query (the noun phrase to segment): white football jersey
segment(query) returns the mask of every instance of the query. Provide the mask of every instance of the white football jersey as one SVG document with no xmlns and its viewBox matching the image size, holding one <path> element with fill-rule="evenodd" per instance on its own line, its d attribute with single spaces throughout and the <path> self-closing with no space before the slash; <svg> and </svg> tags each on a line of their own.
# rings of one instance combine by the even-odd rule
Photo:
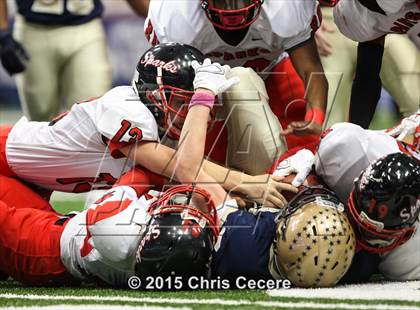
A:
<svg viewBox="0 0 420 310">
<path fill-rule="evenodd" d="M 144 195 L 138 200 L 136 193 L 130 186 L 118 186 L 107 191 L 99 203 L 94 203 L 90 207 L 69 220 L 62 234 L 60 241 L 61 260 L 68 271 L 75 277 L 82 280 L 93 280 L 98 279 L 114 286 L 127 286 L 127 281 L 134 273 L 136 253 L 140 242 L 140 238 L 148 220 L 147 210 L 153 200 L 147 200 Z"/>
<path fill-rule="evenodd" d="M 145 22 L 145 34 L 152 46 L 158 43 L 177 42 L 191 45 L 213 60 L 234 67 L 238 66 L 251 67 L 258 72 L 269 71 L 284 55 L 284 51 L 293 47 L 309 39 L 313 31 L 319 26 L 320 18 L 317 14 L 317 1 L 265 1 L 260 15 L 256 21 L 252 24 L 243 40 L 236 46 L 229 45 L 220 38 L 211 22 L 209 21 L 200 5 L 200 1 L 170 1 L 152 0 L 150 5 L 147 18 Z"/>
<path fill-rule="evenodd" d="M 75 277 L 82 280 L 93 280 L 98 279 L 114 286 L 127 286 L 128 279 L 134 275 L 137 251 L 143 234 L 149 219 L 148 208 L 157 198 L 147 198 L 145 194 L 138 199 L 135 190 L 128 186 L 117 186 L 109 190 L 98 200 L 87 209 L 81 212 L 69 220 L 62 234 L 60 241 L 61 260 L 68 271 Z M 235 200 L 229 200 L 218 206 L 217 211 L 220 226 L 222 226 L 228 215 L 239 210 Z M 149 237 L 153 238 L 153 233 L 160 231 L 158 226 Z M 160 194 L 155 191 L 156 196 Z"/>
<path fill-rule="evenodd" d="M 353 188 L 354 179 L 359 177 L 360 173 L 376 160 L 382 157 L 392 153 L 402 152 L 410 154 L 420 160 L 420 153 L 400 143 L 392 137 L 382 131 L 364 130 L 359 126 L 348 123 L 338 123 L 331 127 L 321 141 L 316 157 L 315 166 L 316 172 L 325 182 L 338 196 L 342 202 L 346 203 Z M 380 272 L 389 279 L 401 281 L 414 280 L 420 280 L 420 257 L 420 223 L 418 220 L 416 224 L 417 231 L 407 242 L 388 253 L 381 256 L 379 267 Z"/>
<path fill-rule="evenodd" d="M 386 1 L 391 4 L 394 3 L 400 5 L 380 8 L 386 10 L 381 13 L 370 10 L 357 0 L 345 0 L 338 3 L 334 9 L 334 19 L 339 29 L 344 35 L 353 40 L 359 42 L 363 42 L 373 40 L 390 33 L 403 34 L 408 34 L 415 42 L 417 46 L 420 46 L 420 10 L 414 0 L 402 1 Z"/>
<path fill-rule="evenodd" d="M 349 123 L 337 123 L 327 130 L 325 135 L 322 139 L 315 157 L 315 164 L 316 174 L 322 178 L 326 183 L 338 196 L 343 203 L 346 203 L 353 188 L 354 181 L 366 167 L 378 159 L 389 154 L 403 151 L 415 156 L 420 156 L 409 149 L 404 149 L 402 144 L 392 137 L 382 131 L 366 130 L 357 125 Z"/>
<path fill-rule="evenodd" d="M 145 105 L 141 103 L 131 86 L 122 86 L 114 88 L 98 99 L 74 105 L 70 111 L 53 125 L 46 122 L 32 122 L 23 117 L 13 126 L 6 143 L 6 154 L 9 166 L 18 177 L 24 180 L 49 189 L 76 193 L 89 191 L 93 189 L 103 189 L 110 188 L 120 175 L 130 169 L 134 164 L 122 155 L 117 148 L 136 141 L 158 141 L 158 132 L 156 122 L 152 114 Z"/>
</svg>

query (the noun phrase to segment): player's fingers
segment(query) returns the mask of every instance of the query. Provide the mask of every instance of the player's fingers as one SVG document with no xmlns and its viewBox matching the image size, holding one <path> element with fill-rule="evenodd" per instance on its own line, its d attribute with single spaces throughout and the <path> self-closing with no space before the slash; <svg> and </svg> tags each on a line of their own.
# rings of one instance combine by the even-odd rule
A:
<svg viewBox="0 0 420 310">
<path fill-rule="evenodd" d="M 284 176 L 282 175 L 274 175 L 274 174 L 270 176 L 270 179 L 275 182 L 280 183 L 282 183 L 284 179 Z"/>
<path fill-rule="evenodd" d="M 233 77 L 227 80 L 226 82 L 221 89 L 220 93 L 221 92 L 223 92 L 229 89 L 233 86 L 239 83 L 240 82 L 240 78 L 236 76 L 234 77 Z"/>
<path fill-rule="evenodd" d="M 292 183 L 293 186 L 297 187 L 303 184 L 303 183 L 307 177 L 312 168 L 313 167 L 306 167 L 302 169 L 297 173 L 297 174 L 293 180 Z"/>
<path fill-rule="evenodd" d="M 191 63 L 191 67 L 195 70 L 201 65 L 197 62 L 199 61 L 193 60 Z"/>
<path fill-rule="evenodd" d="M 222 70 L 223 70 L 225 74 L 229 72 L 231 69 L 232 68 L 228 65 L 224 65 L 222 66 Z"/>
<path fill-rule="evenodd" d="M 294 186 L 290 184 L 281 182 L 277 182 L 271 181 L 273 182 L 273 186 L 277 189 L 277 191 L 281 192 L 283 191 L 287 191 L 295 193 L 299 192 L 298 191 L 298 189 Z"/>
<path fill-rule="evenodd" d="M 203 62 L 203 65 L 207 66 L 211 64 L 212 63 L 210 58 L 205 58 Z"/>
<path fill-rule="evenodd" d="M 286 206 L 287 202 L 285 198 L 280 194 L 280 197 L 276 195 L 272 194 L 271 194 L 266 197 L 266 198 L 263 205 L 266 206 L 274 206 L 278 208 L 283 208 Z"/>
<path fill-rule="evenodd" d="M 276 170 L 273 174 L 273 175 L 278 176 L 286 176 L 293 172 L 296 172 L 294 167 L 289 166 L 289 167 L 277 169 Z"/>
<path fill-rule="evenodd" d="M 293 127 L 291 127 L 290 125 L 285 129 L 280 130 L 280 135 L 283 136 L 288 135 L 293 133 Z"/>
<path fill-rule="evenodd" d="M 277 188 L 273 187 L 270 192 L 271 196 L 275 197 L 280 200 L 281 200 L 284 205 L 285 203 L 286 205 L 287 201 L 283 195 L 281 193 L 281 189 L 280 192 Z"/>
</svg>

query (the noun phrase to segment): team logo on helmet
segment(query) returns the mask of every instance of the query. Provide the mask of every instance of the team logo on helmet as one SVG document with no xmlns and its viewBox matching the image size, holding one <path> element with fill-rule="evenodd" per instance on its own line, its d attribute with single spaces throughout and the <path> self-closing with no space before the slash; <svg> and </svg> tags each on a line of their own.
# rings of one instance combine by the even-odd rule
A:
<svg viewBox="0 0 420 310">
<path fill-rule="evenodd" d="M 176 65 L 175 60 L 174 60 L 167 62 L 157 59 L 156 60 L 153 54 L 154 53 L 149 52 L 144 55 L 143 59 L 141 59 L 140 63 L 144 65 L 144 67 L 146 67 L 150 65 L 172 73 L 177 73 L 178 70 Z"/>
</svg>

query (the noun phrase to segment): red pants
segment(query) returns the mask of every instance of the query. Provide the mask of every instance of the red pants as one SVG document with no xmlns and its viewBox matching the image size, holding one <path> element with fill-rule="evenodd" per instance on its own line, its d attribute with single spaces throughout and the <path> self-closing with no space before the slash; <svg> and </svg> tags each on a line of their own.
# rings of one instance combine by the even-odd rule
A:
<svg viewBox="0 0 420 310">
<path fill-rule="evenodd" d="M 15 179 L 0 175 L 0 270 L 11 276 L 16 280 L 29 285 L 57 285 L 69 283 L 71 279 L 60 259 L 60 238 L 66 223 L 57 222 L 61 216 L 54 211 L 50 205 L 30 189 Z"/>
<path fill-rule="evenodd" d="M 300 77 L 295 70 L 289 57 L 285 58 L 275 66 L 265 81 L 266 88 L 270 99 L 269 103 L 273 112 L 278 118 L 283 128 L 286 128 L 291 121 L 303 121 L 306 111 L 306 106 L 303 100 L 305 93 L 304 84 Z M 205 154 L 210 156 L 213 160 L 223 164 L 225 163 L 227 144 L 227 131 L 225 128 L 218 139 L 217 138 L 220 132 L 223 122 L 220 122 L 215 125 L 212 131 L 207 134 Z M 311 136 L 305 136 L 287 135 L 286 139 L 289 149 L 317 141 L 320 138 Z M 212 146 L 217 139 L 215 147 Z"/>
<path fill-rule="evenodd" d="M 9 176 L 14 176 L 14 174 L 11 169 L 10 169 L 7 161 L 6 152 L 6 144 L 7 138 L 12 128 L 13 127 L 8 125 L 4 126 L 0 126 L 0 175 Z"/>
</svg>

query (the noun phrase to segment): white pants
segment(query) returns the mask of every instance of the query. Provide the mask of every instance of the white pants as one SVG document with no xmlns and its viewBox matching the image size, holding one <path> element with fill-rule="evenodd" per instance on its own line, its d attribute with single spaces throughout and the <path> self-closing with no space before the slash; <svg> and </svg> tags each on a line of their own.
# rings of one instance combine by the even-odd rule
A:
<svg viewBox="0 0 420 310">
<path fill-rule="evenodd" d="M 415 234 L 405 243 L 392 251 L 391 252 L 381 256 L 381 260 L 379 267 L 380 272 L 388 279 L 401 281 L 414 280 L 420 280 L 420 222 L 417 220 Z"/>
<path fill-rule="evenodd" d="M 255 71 L 250 68 L 236 67 L 231 70 L 227 77 L 237 76 L 241 79 L 240 83 L 231 88 L 230 90 L 223 94 L 223 115 L 227 122 L 228 136 L 227 163 L 229 167 L 235 168 L 250 174 L 262 174 L 273 165 L 276 159 L 287 150 L 287 145 L 285 139 L 280 136 L 281 125 L 268 104 L 268 97 L 264 82 Z"/>
<path fill-rule="evenodd" d="M 101 96 L 111 88 L 112 81 L 105 36 L 101 20 L 95 19 L 82 25 L 66 26 L 57 26 L 41 25 L 27 22 L 22 16 L 17 16 L 14 28 L 14 36 L 17 41 L 21 42 L 30 57 L 25 71 L 16 76 L 17 86 L 24 113 L 30 119 L 36 121 L 48 121 L 63 110 L 70 108 L 72 104 L 92 98 Z"/>
<path fill-rule="evenodd" d="M 420 53 L 414 44 L 406 35 L 394 34 L 386 35 L 384 53 L 380 76 L 384 87 L 396 101 L 402 114 L 405 117 L 415 113 L 419 106 L 420 94 Z M 335 33 L 325 33 L 326 37 L 332 45 L 332 54 L 326 57 L 321 57 L 322 64 L 329 84 L 327 116 L 326 117 L 326 128 L 327 128 L 338 122 L 347 121 L 349 109 L 352 84 L 356 67 L 357 55 L 357 43 L 342 35 L 333 21 L 332 8 L 323 7 L 322 11 L 324 19 L 334 28 Z"/>
</svg>

